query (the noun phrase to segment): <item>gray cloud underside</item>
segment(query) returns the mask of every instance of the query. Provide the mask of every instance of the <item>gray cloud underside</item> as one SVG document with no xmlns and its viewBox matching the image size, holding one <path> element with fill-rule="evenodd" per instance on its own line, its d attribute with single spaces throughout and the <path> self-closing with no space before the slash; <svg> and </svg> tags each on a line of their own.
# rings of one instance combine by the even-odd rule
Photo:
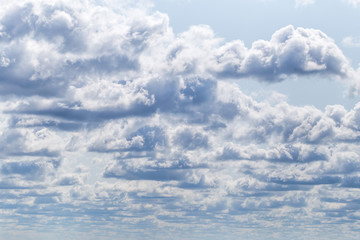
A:
<svg viewBox="0 0 360 240">
<path fill-rule="evenodd" d="M 360 104 L 349 110 L 339 105 L 329 105 L 322 111 L 311 106 L 297 107 L 288 104 L 281 96 L 275 95 L 269 100 L 257 101 L 243 93 L 230 79 L 254 78 L 262 82 L 275 82 L 298 76 L 317 75 L 325 78 L 349 80 L 356 73 L 334 41 L 319 30 L 287 26 L 274 33 L 269 40 L 259 40 L 247 47 L 239 40 L 227 43 L 216 37 L 209 26 L 195 26 L 175 37 L 166 14 L 126 5 L 114 10 L 105 4 L 99 5 L 86 1 L 79 4 L 68 1 L 56 1 L 52 4 L 41 1 L 14 4 L 5 4 L 0 16 L 0 91 L 1 95 L 0 134 L 0 192 L 3 229 L 15 229 L 29 233 L 35 228 L 47 235 L 43 228 L 54 228 L 54 232 L 64 227 L 81 239 L 77 228 L 100 236 L 106 231 L 109 239 L 120 232 L 126 237 L 133 239 L 151 239 L 155 228 L 168 237 L 162 229 L 171 228 L 175 236 L 182 236 L 183 229 L 193 232 L 215 234 L 219 226 L 235 232 L 239 224 L 245 229 L 278 229 L 290 226 L 305 228 L 309 226 L 326 228 L 338 224 L 347 228 L 356 228 L 359 204 L 357 191 L 360 187 L 359 172 Z M 144 229 L 142 233 L 134 233 L 133 229 Z"/>
</svg>

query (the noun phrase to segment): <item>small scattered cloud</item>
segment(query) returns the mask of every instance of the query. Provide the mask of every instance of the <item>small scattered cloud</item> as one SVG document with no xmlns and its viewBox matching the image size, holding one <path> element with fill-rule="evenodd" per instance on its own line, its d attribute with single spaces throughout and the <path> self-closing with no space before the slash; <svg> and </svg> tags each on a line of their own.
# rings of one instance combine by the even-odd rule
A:
<svg viewBox="0 0 360 240">
<path fill-rule="evenodd" d="M 302 7 L 314 4 L 317 1 L 315 0 L 295 0 L 295 6 L 298 7 Z M 342 1 L 347 3 L 355 7 L 358 7 L 360 5 L 360 1 L 358 0 L 342 0 Z"/>
<path fill-rule="evenodd" d="M 358 0 L 346 0 L 346 2 L 354 6 L 355 7 L 356 7 L 360 6 L 360 1 Z"/>
<path fill-rule="evenodd" d="M 360 47 L 360 37 L 356 37 L 348 36 L 349 37 L 345 37 L 342 41 L 342 44 L 347 47 Z"/>
<path fill-rule="evenodd" d="M 296 7 L 302 7 L 314 4 L 316 0 L 296 0 L 295 5 L 296 3 Z"/>
</svg>

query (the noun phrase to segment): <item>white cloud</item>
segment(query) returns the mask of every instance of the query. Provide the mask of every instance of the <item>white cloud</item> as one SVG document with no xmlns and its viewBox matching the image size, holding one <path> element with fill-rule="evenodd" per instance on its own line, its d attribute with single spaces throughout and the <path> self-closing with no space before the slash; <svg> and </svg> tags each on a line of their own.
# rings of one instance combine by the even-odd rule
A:
<svg viewBox="0 0 360 240">
<path fill-rule="evenodd" d="M 345 46 L 350 47 L 360 47 L 360 39 L 359 37 L 355 37 L 350 36 L 346 37 L 342 40 L 342 44 Z"/>
<path fill-rule="evenodd" d="M 311 5 L 315 3 L 315 0 L 296 0 L 296 7 L 299 7 Z"/>
<path fill-rule="evenodd" d="M 348 111 L 341 105 L 327 106 L 324 111 L 311 106 L 292 106 L 286 102 L 286 97 L 276 93 L 259 102 L 243 93 L 236 81 L 242 78 L 254 78 L 262 82 L 272 83 L 294 77 L 318 74 L 322 77 L 348 80 L 356 74 L 335 42 L 319 30 L 288 26 L 277 30 L 269 40 L 257 40 L 248 49 L 240 39 L 228 43 L 217 37 L 208 25 L 191 26 L 189 30 L 177 35 L 173 34 L 167 15 L 129 4 L 113 10 L 105 4 L 100 5 L 85 0 L 80 3 L 69 1 L 55 1 L 50 4 L 43 1 L 25 1 L 31 4 L 8 4 L 0 15 L 1 32 L 0 51 L 0 89 L 2 93 L 0 123 L 0 172 L 1 208 L 12 210 L 6 216 L 31 226 L 37 225 L 45 229 L 47 225 L 68 226 L 74 224 L 75 228 L 87 229 L 99 223 L 106 225 L 106 232 L 118 233 L 129 229 L 149 227 L 149 232 L 167 227 L 183 231 L 191 225 L 202 231 L 225 226 L 235 230 L 241 221 L 244 228 L 263 228 L 273 224 L 281 226 L 289 223 L 289 217 L 296 215 L 295 225 L 314 218 L 314 227 L 323 227 L 325 216 L 318 213 L 330 214 L 334 209 L 330 203 L 343 200 L 343 205 L 335 205 L 346 225 L 354 217 L 348 208 L 358 198 L 348 188 L 358 188 L 359 153 L 357 142 L 360 138 L 359 105 Z M 337 217 L 327 216 L 326 225 L 340 224 Z M 36 213 L 39 218 L 27 220 Z M 340 192 L 337 197 L 331 192 Z"/>
<path fill-rule="evenodd" d="M 317 1 L 315 0 L 295 0 L 296 7 L 301 7 L 311 5 L 315 3 Z M 360 5 L 360 1 L 358 0 L 341 0 L 344 1 L 353 6 L 356 7 Z"/>
<path fill-rule="evenodd" d="M 346 0 L 346 2 L 347 2 L 355 7 L 359 6 L 360 5 L 360 1 L 358 0 Z"/>
<path fill-rule="evenodd" d="M 348 61 L 341 51 L 336 45 L 333 40 L 320 31 L 313 29 L 295 28 L 292 26 L 287 26 L 274 33 L 270 41 L 259 40 L 253 43 L 251 48 L 247 50 L 241 42 L 237 42 L 229 43 L 222 48 L 218 54 L 217 60 L 220 64 L 219 72 L 220 76 L 237 77 L 254 77 L 264 81 L 280 81 L 292 75 L 303 75 L 320 73 L 326 75 L 343 77 L 350 77 L 353 71 Z"/>
</svg>

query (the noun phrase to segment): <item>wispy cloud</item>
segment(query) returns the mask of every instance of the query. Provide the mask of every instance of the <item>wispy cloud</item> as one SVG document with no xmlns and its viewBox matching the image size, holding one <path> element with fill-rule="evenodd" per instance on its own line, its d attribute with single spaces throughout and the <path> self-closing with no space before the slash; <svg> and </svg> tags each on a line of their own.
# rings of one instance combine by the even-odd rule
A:
<svg viewBox="0 0 360 240">
<path fill-rule="evenodd" d="M 301 7 L 310 5 L 314 4 L 316 0 L 296 0 L 295 3 L 296 3 L 296 7 Z"/>
<path fill-rule="evenodd" d="M 360 47 L 360 37 L 356 37 L 348 36 L 349 37 L 345 37 L 342 41 L 342 43 L 344 46 L 351 47 Z"/>
<path fill-rule="evenodd" d="M 314 4 L 317 1 L 315 0 L 295 0 L 295 3 L 296 7 L 302 7 Z M 360 5 L 360 1 L 358 0 L 342 0 L 342 1 L 347 3 L 355 7 L 358 7 Z"/>
<path fill-rule="evenodd" d="M 358 0 L 346 0 L 346 2 L 347 2 L 355 7 L 358 7 L 360 5 L 360 1 Z"/>
</svg>

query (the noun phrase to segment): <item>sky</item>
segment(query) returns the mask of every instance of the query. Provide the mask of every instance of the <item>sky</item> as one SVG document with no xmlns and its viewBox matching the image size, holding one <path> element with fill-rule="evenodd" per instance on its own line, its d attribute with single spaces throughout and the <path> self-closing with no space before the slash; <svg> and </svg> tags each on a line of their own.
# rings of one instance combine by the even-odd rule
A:
<svg viewBox="0 0 360 240">
<path fill-rule="evenodd" d="M 248 239 L 359 239 L 360 201 L 360 96 L 360 0 L 239 0 L 142 0 L 130 1 L 108 0 L 28 0 L 8 1 L 0 0 L 0 238 L 10 240 L 27 239 L 48 240 L 69 239 L 73 240 L 172 239 L 176 240 L 219 239 L 229 240 Z"/>
</svg>

